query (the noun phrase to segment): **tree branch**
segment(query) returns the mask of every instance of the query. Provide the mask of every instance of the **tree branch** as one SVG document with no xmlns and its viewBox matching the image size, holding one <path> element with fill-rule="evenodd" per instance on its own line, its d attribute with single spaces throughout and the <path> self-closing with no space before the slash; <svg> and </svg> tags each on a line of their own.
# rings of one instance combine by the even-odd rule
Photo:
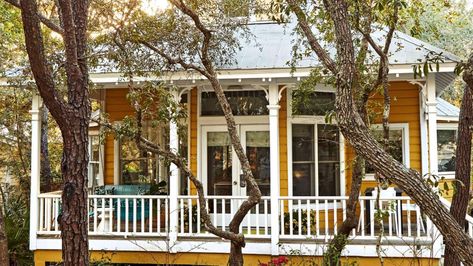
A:
<svg viewBox="0 0 473 266">
<path fill-rule="evenodd" d="M 300 7 L 295 0 L 287 0 L 288 4 L 293 11 L 297 18 L 299 25 L 306 36 L 307 39 L 311 48 L 326 67 L 335 75 L 337 71 L 335 63 L 326 51 L 320 44 L 312 30 L 308 24 L 306 16 L 303 11 Z"/>
<path fill-rule="evenodd" d="M 62 27 L 58 25 L 50 19 L 48 18 L 44 15 L 37 11 L 36 16 L 37 14 L 37 16 L 41 22 L 43 24 L 51 30 L 62 35 L 64 34 L 64 31 Z M 4 0 L 4 1 L 17 8 L 21 8 L 20 2 L 17 0 Z"/>
<path fill-rule="evenodd" d="M 167 61 L 169 65 L 181 65 L 185 70 L 192 69 L 197 71 L 203 75 L 203 76 L 207 77 L 210 75 L 205 70 L 198 66 L 194 64 L 191 64 L 186 62 L 181 58 L 180 57 L 174 58 L 170 56 L 157 47 L 147 41 L 143 40 L 139 40 L 138 42 L 140 43 L 151 50 L 155 52 L 162 57 Z"/>
<path fill-rule="evenodd" d="M 40 94 L 51 113 L 55 117 L 58 124 L 61 128 L 67 128 L 69 123 L 67 119 L 64 118 L 64 114 L 67 113 L 67 105 L 63 98 L 60 96 L 55 88 L 55 84 L 52 75 L 52 69 L 47 63 L 46 57 L 44 53 L 44 44 L 41 30 L 39 17 L 37 15 L 37 6 L 34 0 L 21 0 L 21 11 L 25 38 L 25 42 L 32 72 L 34 77 Z"/>
</svg>

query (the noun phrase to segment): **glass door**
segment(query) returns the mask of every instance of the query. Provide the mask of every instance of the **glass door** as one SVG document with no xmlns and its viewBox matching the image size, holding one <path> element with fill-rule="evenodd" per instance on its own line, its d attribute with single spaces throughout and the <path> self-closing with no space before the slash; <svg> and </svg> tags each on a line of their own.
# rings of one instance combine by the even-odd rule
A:
<svg viewBox="0 0 473 266">
<path fill-rule="evenodd" d="M 270 196 L 270 142 L 269 129 L 268 125 L 241 125 L 240 129 L 242 144 L 245 149 L 247 157 L 248 158 L 253 175 L 257 182 L 263 196 Z M 240 193 L 240 195 L 245 196 L 247 195 L 247 186 Z M 241 167 L 238 160 L 238 165 Z"/>
<path fill-rule="evenodd" d="M 247 194 L 247 186 L 242 174 L 241 165 L 233 149 L 226 126 L 202 126 L 202 154 L 201 167 L 202 179 L 206 192 L 209 197 L 209 208 L 212 220 L 219 225 L 224 224 L 228 225 L 232 218 L 232 213 L 234 213 L 245 198 Z M 270 193 L 270 158 L 269 129 L 267 125 L 239 125 L 237 128 L 241 139 L 241 143 L 245 150 L 254 176 L 261 190 L 263 196 L 268 196 Z M 255 220 L 264 221 L 264 206 L 261 205 L 257 212 L 255 208 L 246 218 L 241 225 L 245 226 Z M 232 196 L 235 198 L 230 199 L 226 197 L 225 200 L 218 196 Z M 267 208 L 269 211 L 270 207 L 268 204 Z"/>
</svg>

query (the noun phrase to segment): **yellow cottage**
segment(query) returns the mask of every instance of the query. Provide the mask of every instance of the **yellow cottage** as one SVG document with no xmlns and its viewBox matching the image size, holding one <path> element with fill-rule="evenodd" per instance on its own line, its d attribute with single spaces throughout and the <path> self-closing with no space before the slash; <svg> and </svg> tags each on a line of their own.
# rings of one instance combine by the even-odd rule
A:
<svg viewBox="0 0 473 266">
<path fill-rule="evenodd" d="M 345 143 L 335 124 L 326 122 L 325 114 L 334 108 L 335 91 L 333 87 L 320 85 L 304 104 L 292 104 L 291 100 L 297 83 L 308 76 L 311 68 L 317 65 L 317 59 L 307 58 L 299 62 L 294 73 L 286 62 L 290 61 L 293 35 L 284 26 L 272 23 L 255 23 L 249 26 L 260 46 L 243 43 L 243 49 L 237 53 L 235 65 L 220 69 L 219 75 L 237 122 L 240 137 L 263 195 L 262 200 L 242 222 L 241 231 L 246 235 L 245 264 L 252 265 L 267 262 L 274 256 L 285 256 L 293 263 L 320 263 L 323 252 L 346 215 L 346 202 L 351 180 L 352 151 Z M 140 152 L 132 142 L 108 136 L 100 142 L 96 124 L 90 130 L 89 208 L 89 243 L 93 260 L 107 263 L 187 265 L 225 265 L 230 243 L 207 233 L 201 223 L 195 188 L 179 175 L 175 166 L 166 164 L 161 158 Z M 451 60 L 441 64 L 440 70 L 425 77 L 414 78 L 412 67 L 430 51 L 442 52 L 452 60 L 457 57 L 397 31 L 393 42 L 404 48 L 391 55 L 390 86 L 392 105 L 390 120 L 391 154 L 407 166 L 416 169 L 424 175 L 437 174 L 451 178 L 454 173 L 455 127 L 458 120 L 458 109 L 437 97 L 452 80 L 454 64 Z M 240 165 L 231 146 L 222 112 L 207 81 L 196 73 L 176 72 L 166 74 L 165 81 L 178 87 L 175 97 L 188 108 L 187 137 L 178 138 L 176 125 L 171 124 L 158 130 L 150 127 L 145 130 L 148 137 L 162 144 L 168 144 L 187 158 L 192 170 L 204 184 L 208 207 L 213 223 L 220 228 L 227 228 L 232 215 L 246 195 L 246 185 L 240 177 Z M 372 172 L 368 165 L 358 208 L 360 219 L 342 255 L 344 261 L 361 265 L 379 265 L 376 245 L 380 232 L 382 253 L 386 265 L 437 265 L 443 253 L 442 237 L 429 219 L 424 216 L 416 204 L 400 190 L 394 187 L 379 192 L 381 197 L 380 207 L 385 213 L 382 226 L 375 225 L 375 184 Z M 60 193 L 39 191 L 39 178 L 41 98 L 34 97 L 32 113 L 32 160 L 30 246 L 34 251 L 36 266 L 61 260 L 60 230 L 57 220 L 60 210 Z M 95 96 L 112 121 L 118 123 L 133 112 L 126 98 L 127 82 L 120 73 L 91 73 L 91 80 L 102 88 Z M 151 182 L 167 181 L 159 193 L 149 193 Z M 381 130 L 374 120 L 373 131 L 377 135 Z M 380 96 L 373 95 L 370 103 L 380 102 Z M 470 219 L 470 235 L 473 224 Z"/>
</svg>

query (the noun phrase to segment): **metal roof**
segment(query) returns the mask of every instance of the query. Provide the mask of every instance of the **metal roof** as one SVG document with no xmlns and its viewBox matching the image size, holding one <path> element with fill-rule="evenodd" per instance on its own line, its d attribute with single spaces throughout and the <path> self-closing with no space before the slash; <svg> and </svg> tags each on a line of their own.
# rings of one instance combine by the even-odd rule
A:
<svg viewBox="0 0 473 266">
<path fill-rule="evenodd" d="M 437 99 L 437 107 L 436 105 L 437 113 L 437 120 L 458 121 L 460 110 L 459 108 L 442 99 L 439 96 Z"/>
<path fill-rule="evenodd" d="M 235 56 L 236 63 L 232 65 L 222 66 L 218 69 L 253 69 L 276 68 L 289 68 L 288 62 L 292 59 L 292 50 L 297 34 L 293 33 L 296 26 L 295 21 L 285 24 L 269 23 L 271 22 L 263 23 L 253 23 L 248 26 L 250 31 L 254 37 L 249 41 L 241 41 L 242 48 Z M 390 64 L 414 64 L 424 61 L 425 57 L 429 51 L 434 51 L 438 53 L 442 53 L 450 60 L 460 60 L 457 56 L 396 30 L 390 50 Z M 303 58 L 297 62 L 296 67 L 312 67 L 320 65 L 318 59 L 314 56 Z M 379 43 L 383 43 L 386 32 L 383 30 L 378 30 L 372 34 L 374 40 Z M 332 55 L 336 52 L 333 47 L 326 47 Z"/>
</svg>

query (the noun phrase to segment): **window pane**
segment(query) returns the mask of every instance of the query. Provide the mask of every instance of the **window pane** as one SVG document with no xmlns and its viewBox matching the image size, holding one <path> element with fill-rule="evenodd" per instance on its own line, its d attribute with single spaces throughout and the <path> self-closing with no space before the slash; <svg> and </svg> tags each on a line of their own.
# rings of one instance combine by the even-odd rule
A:
<svg viewBox="0 0 473 266">
<path fill-rule="evenodd" d="M 339 167 L 339 163 L 331 163 L 319 162 L 318 167 L 318 175 L 319 180 L 318 184 L 319 188 L 319 196 L 336 196 L 340 195 L 340 188 L 339 179 L 340 181 L 339 175 L 340 171 Z"/>
<path fill-rule="evenodd" d="M 335 94 L 328 92 L 311 92 L 308 96 L 305 92 L 304 95 L 298 95 L 298 91 L 295 90 L 292 95 L 294 100 L 294 104 L 292 109 L 293 115 L 310 115 L 323 116 L 334 109 L 335 105 Z"/>
<path fill-rule="evenodd" d="M 270 195 L 270 156 L 269 135 L 269 131 L 247 131 L 246 134 L 246 152 L 250 165 L 253 175 L 256 180 L 263 196 L 267 196 Z"/>
<path fill-rule="evenodd" d="M 404 163 L 403 158 L 403 140 L 402 138 L 403 134 L 403 130 L 401 129 L 390 129 L 389 134 L 388 148 L 387 151 L 391 156 L 399 162 Z M 376 129 L 371 131 L 377 141 L 382 144 L 383 138 L 383 130 L 379 129 Z M 367 162 L 366 165 L 366 173 L 374 173 L 374 169 Z"/>
<path fill-rule="evenodd" d="M 209 132 L 207 135 L 207 183 L 208 195 L 232 195 L 232 149 L 228 133 L 224 132 Z"/>
<path fill-rule="evenodd" d="M 98 135 L 91 135 L 90 138 L 91 152 L 89 160 L 98 162 L 99 160 L 99 156 L 100 140 Z"/>
<path fill-rule="evenodd" d="M 256 115 L 268 115 L 269 112 L 267 106 L 269 103 L 266 97 L 265 91 L 226 91 L 225 94 L 230 105 L 232 110 L 232 113 L 237 116 Z M 223 116 L 223 111 L 222 111 L 214 92 L 202 92 L 201 97 L 201 115 L 206 116 Z"/>
<path fill-rule="evenodd" d="M 339 157 L 340 153 L 339 148 L 339 131 L 337 126 L 331 125 L 317 125 L 318 147 L 318 196 L 335 196 L 340 194 L 339 173 Z"/>
<path fill-rule="evenodd" d="M 339 161 L 339 134 L 338 127 L 331 125 L 318 125 L 318 158 L 319 162 L 326 161 Z"/>
<path fill-rule="evenodd" d="M 315 173 L 314 150 L 314 125 L 294 124 L 292 127 L 292 143 L 293 165 L 293 195 L 298 196 L 315 196 Z"/>
<path fill-rule="evenodd" d="M 293 196 L 315 196 L 315 178 L 314 163 L 293 163 Z"/>
<path fill-rule="evenodd" d="M 456 144 L 457 130 L 437 130 L 438 150 L 438 171 L 440 172 L 455 171 L 455 160 Z"/>
<path fill-rule="evenodd" d="M 163 180 L 168 182 L 169 168 L 169 164 L 162 160 L 156 155 L 141 149 L 137 146 L 134 140 L 126 139 L 120 139 L 120 166 L 121 180 L 122 184 L 140 184 L 145 183 L 149 184 L 155 182 L 157 183 Z M 165 134 L 166 128 L 163 124 L 154 128 L 150 123 L 145 122 L 142 131 L 145 138 L 154 143 L 160 145 L 164 143 L 168 143 L 167 138 L 167 134 Z"/>
<path fill-rule="evenodd" d="M 314 145 L 314 126 L 312 125 L 294 124 L 292 127 L 292 146 L 293 162 L 302 161 L 314 161 L 314 151 L 313 153 Z"/>
</svg>

